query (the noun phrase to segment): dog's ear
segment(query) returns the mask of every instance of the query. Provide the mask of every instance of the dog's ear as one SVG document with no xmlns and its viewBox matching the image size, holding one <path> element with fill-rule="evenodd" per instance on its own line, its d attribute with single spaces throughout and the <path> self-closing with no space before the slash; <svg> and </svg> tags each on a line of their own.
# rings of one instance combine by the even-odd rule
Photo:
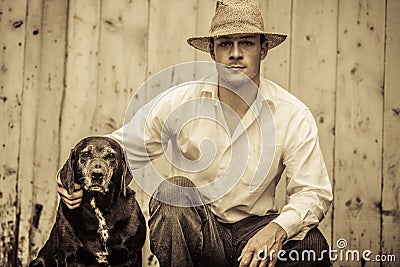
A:
<svg viewBox="0 0 400 267">
<path fill-rule="evenodd" d="M 73 148 L 70 153 L 69 159 L 65 162 L 60 172 L 60 179 L 63 185 L 67 190 L 70 195 L 74 192 L 74 185 L 75 181 L 74 172 L 73 166 L 75 165 L 75 153 Z"/>
<path fill-rule="evenodd" d="M 133 176 L 131 172 L 127 157 L 124 151 L 122 151 L 122 162 L 123 172 L 121 184 L 121 188 L 120 192 L 122 192 L 124 197 L 126 197 L 126 188 L 132 180 L 133 178 Z"/>
</svg>

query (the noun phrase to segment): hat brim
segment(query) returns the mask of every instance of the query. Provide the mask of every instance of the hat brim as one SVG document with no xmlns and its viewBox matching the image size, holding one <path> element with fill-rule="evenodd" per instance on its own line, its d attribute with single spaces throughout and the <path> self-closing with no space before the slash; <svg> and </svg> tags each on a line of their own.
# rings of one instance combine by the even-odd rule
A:
<svg viewBox="0 0 400 267">
<path fill-rule="evenodd" d="M 216 38 L 220 36 L 230 35 L 234 35 L 236 33 L 230 33 L 232 34 L 214 35 L 204 36 L 200 36 L 192 37 L 187 39 L 187 43 L 196 49 L 200 50 L 204 52 L 209 52 L 209 42 L 210 38 Z M 268 51 L 284 42 L 288 35 L 271 33 L 259 32 L 253 32 L 250 34 L 262 34 L 266 37 L 268 45 Z M 247 33 L 242 33 L 245 34 Z"/>
</svg>

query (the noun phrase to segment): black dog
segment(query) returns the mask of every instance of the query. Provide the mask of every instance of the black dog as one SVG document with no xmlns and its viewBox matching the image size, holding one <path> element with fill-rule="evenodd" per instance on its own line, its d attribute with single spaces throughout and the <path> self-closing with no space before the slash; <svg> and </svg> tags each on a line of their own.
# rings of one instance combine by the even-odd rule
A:
<svg viewBox="0 0 400 267">
<path fill-rule="evenodd" d="M 143 214 L 135 198 L 135 193 L 127 186 L 133 178 L 125 158 L 123 150 L 117 142 L 109 138 L 103 137 L 88 137 L 79 142 L 72 150 L 69 158 L 60 171 L 61 181 L 70 194 L 74 191 L 74 183 L 82 184 L 84 191 L 83 198 L 81 204 L 78 208 L 71 210 L 60 200 L 55 224 L 52 229 L 49 239 L 40 251 L 37 258 L 31 262 L 30 266 L 141 266 L 142 258 L 142 249 L 146 234 L 146 226 Z"/>
</svg>

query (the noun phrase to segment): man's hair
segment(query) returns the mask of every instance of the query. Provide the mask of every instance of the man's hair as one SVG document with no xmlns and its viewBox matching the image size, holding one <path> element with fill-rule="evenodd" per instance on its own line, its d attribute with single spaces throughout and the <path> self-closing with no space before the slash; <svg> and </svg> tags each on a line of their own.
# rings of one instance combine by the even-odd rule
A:
<svg viewBox="0 0 400 267">
<path fill-rule="evenodd" d="M 209 40 L 209 48 L 210 52 L 213 52 L 214 48 L 214 37 L 210 37 Z M 268 41 L 265 35 L 264 34 L 260 34 L 260 42 L 261 46 L 265 43 L 263 42 L 267 42 Z M 268 48 L 268 45 L 267 46 Z"/>
</svg>

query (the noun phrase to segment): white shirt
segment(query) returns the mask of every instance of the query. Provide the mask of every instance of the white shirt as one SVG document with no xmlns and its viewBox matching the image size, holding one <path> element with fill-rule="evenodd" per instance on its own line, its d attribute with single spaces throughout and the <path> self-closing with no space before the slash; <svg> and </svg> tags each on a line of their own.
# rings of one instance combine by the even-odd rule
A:
<svg viewBox="0 0 400 267">
<path fill-rule="evenodd" d="M 161 157 L 163 169 L 157 169 L 158 164 L 153 167 L 161 173 L 166 173 L 170 177 L 180 175 L 190 178 L 200 189 L 212 211 L 220 221 L 231 223 L 252 215 L 263 215 L 275 212 L 275 188 L 284 169 L 289 180 L 286 191 L 289 197 L 288 203 L 283 207 L 281 213 L 275 220 L 286 232 L 289 239 L 302 239 L 309 229 L 318 225 L 326 213 L 332 200 L 332 189 L 318 141 L 318 131 L 313 117 L 309 109 L 298 99 L 276 84 L 268 80 L 261 80 L 257 97 L 231 136 L 229 132 L 217 94 L 217 85 L 207 83 L 187 83 L 166 91 L 141 108 L 125 126 L 109 135 L 124 145 L 129 162 L 133 168 L 140 168 L 154 159 Z M 171 151 L 170 157 L 165 152 L 167 145 Z"/>
</svg>

